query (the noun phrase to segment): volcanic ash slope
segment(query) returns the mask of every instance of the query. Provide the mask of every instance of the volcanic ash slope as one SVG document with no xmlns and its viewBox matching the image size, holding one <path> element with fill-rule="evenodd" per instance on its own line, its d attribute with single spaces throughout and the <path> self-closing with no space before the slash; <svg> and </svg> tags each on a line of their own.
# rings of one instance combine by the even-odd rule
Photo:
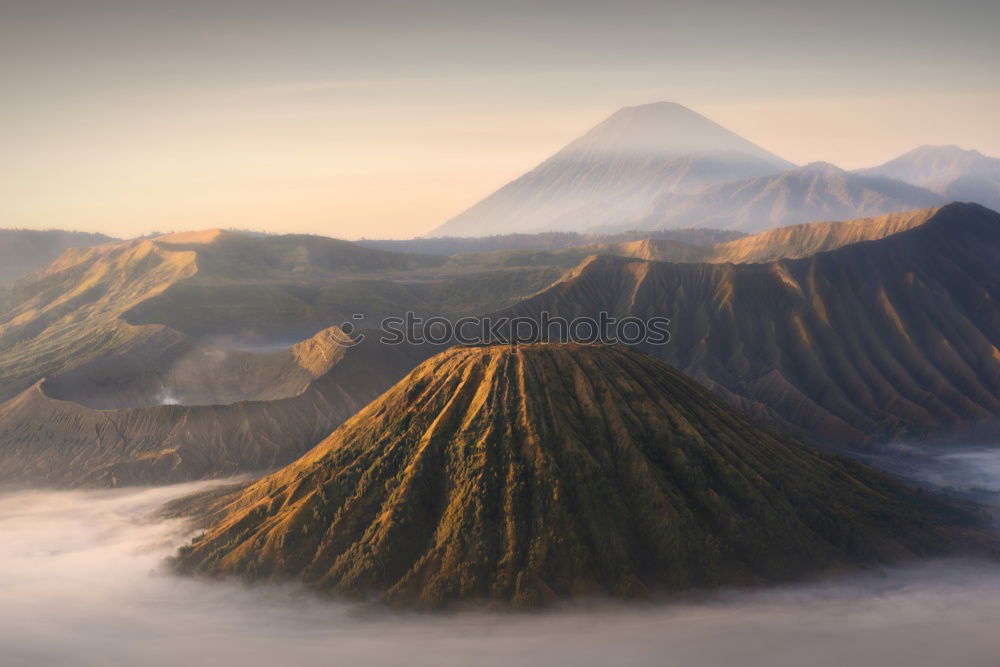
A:
<svg viewBox="0 0 1000 667">
<path fill-rule="evenodd" d="M 680 373 L 639 351 L 616 347 L 541 344 L 515 347 L 453 348 L 430 359 L 297 462 L 219 501 L 207 531 L 179 554 L 175 563 L 182 572 L 238 574 L 250 579 L 296 579 L 314 588 L 351 597 L 420 606 L 439 606 L 459 601 L 523 607 L 575 596 L 645 597 L 652 592 L 721 585 L 772 582 L 824 571 L 952 551 L 963 541 L 963 531 L 978 519 L 973 513 L 921 494 L 861 465 L 842 461 L 765 430 Z"/>
</svg>

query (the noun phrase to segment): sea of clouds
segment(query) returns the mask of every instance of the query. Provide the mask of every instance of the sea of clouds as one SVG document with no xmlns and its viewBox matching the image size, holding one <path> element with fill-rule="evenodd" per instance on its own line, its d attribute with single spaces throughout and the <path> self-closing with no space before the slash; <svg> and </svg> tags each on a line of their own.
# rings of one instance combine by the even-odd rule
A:
<svg viewBox="0 0 1000 667">
<path fill-rule="evenodd" d="M 852 665 L 895 665 L 914 667 L 946 665 L 995 666 L 1000 658 L 1000 563 L 950 559 L 817 583 L 766 590 L 721 592 L 696 601 L 634 606 L 599 605 L 528 614 L 469 612 L 432 615 L 360 612 L 349 605 L 322 600 L 289 587 L 244 585 L 174 577 L 163 570 L 162 561 L 191 535 L 184 521 L 157 519 L 156 509 L 165 502 L 207 486 L 191 484 L 163 488 L 65 492 L 13 491 L 0 492 L 0 664 L 7 666 L 254 666 L 370 665 L 445 666 L 571 665 L 575 667 L 619 665 L 816 667 Z M 1000 451 L 979 450 L 952 460 L 949 482 L 966 466 L 977 487 L 1000 484 Z M 983 470 L 996 470 L 996 476 L 984 480 Z"/>
</svg>

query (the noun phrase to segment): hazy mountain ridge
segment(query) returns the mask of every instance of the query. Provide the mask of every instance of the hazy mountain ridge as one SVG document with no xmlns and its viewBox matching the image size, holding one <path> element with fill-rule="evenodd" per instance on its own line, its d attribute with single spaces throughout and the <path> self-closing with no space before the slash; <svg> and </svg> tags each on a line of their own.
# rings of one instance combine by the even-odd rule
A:
<svg viewBox="0 0 1000 667">
<path fill-rule="evenodd" d="M 207 532 L 181 551 L 176 564 L 185 572 L 240 575 L 251 580 L 296 579 L 311 587 L 353 597 L 422 607 L 474 601 L 528 608 L 575 596 L 645 597 L 670 590 L 779 581 L 814 573 L 952 551 L 963 541 L 962 529 L 945 527 L 944 517 L 958 525 L 975 525 L 975 516 L 908 488 L 873 470 L 834 458 L 766 431 L 673 369 L 638 352 L 617 347 L 546 345 L 453 348 L 427 361 L 299 461 L 219 501 Z"/>
<path fill-rule="evenodd" d="M 0 284 L 16 279 L 43 268 L 58 258 L 61 253 L 70 248 L 79 247 L 90 247 L 112 242 L 117 240 L 103 234 L 57 230 L 0 229 Z"/>
<path fill-rule="evenodd" d="M 617 316 L 670 317 L 672 338 L 668 345 L 649 350 L 752 414 L 799 435 L 828 442 L 861 444 L 872 439 L 915 437 L 985 421 L 1000 413 L 1000 279 L 995 259 L 1000 251 L 1000 214 L 970 203 L 946 205 L 922 224 L 883 239 L 849 245 L 803 258 L 759 264 L 673 264 L 594 256 L 553 287 L 516 305 L 507 314 L 535 317 L 542 311 L 566 317 L 593 316 L 602 309 Z"/>
<path fill-rule="evenodd" d="M 595 308 L 634 314 L 671 316 L 674 339 L 661 354 L 745 410 L 798 434 L 856 444 L 874 437 L 930 432 L 949 424 L 964 426 L 996 413 L 996 361 L 986 342 L 993 336 L 993 273 L 982 264 L 995 242 L 987 224 L 996 214 L 973 205 L 954 205 L 873 219 L 793 226 L 706 248 L 663 239 L 545 251 L 507 251 L 438 257 L 385 253 L 317 237 L 252 237 L 212 230 L 70 251 L 50 267 L 0 293 L 16 304 L 0 324 L 0 357 L 14 360 L 1 387 L 12 400 L 0 406 L 6 426 L 0 429 L 0 478 L 66 485 L 175 481 L 276 465 L 310 445 L 431 352 L 412 348 L 373 362 L 365 376 L 352 380 L 342 355 L 317 339 L 265 353 L 218 347 L 163 324 L 128 324 L 137 313 L 194 331 L 213 330 L 213 318 L 266 327 L 271 318 L 318 318 L 310 303 L 324 303 L 328 317 L 380 307 L 394 315 L 421 303 L 458 304 L 472 315 L 542 291 L 514 308 L 519 314 L 558 294 L 553 313 L 588 314 Z M 900 255 L 832 268 L 824 256 L 872 245 L 898 244 L 922 229 L 929 240 Z M 922 331 L 926 340 L 897 342 L 893 317 L 882 302 L 871 304 L 862 281 L 876 277 L 889 287 L 886 298 L 909 336 Z M 282 444 L 277 418 L 285 408 L 300 422 Z M 924 270 L 959 265 L 959 287 Z M 940 295 L 966 291 L 965 300 L 985 290 L 985 302 L 957 304 Z M 594 253 L 680 262 L 673 265 L 589 256 Z M 904 369 L 883 368 L 895 347 L 906 361 Z M 772 259 L 805 256 L 812 270 Z M 956 351 L 957 359 L 935 349 L 937 335 Z M 920 300 L 941 305 L 940 312 L 922 316 Z M 908 280 L 921 287 L 920 294 L 904 298 Z M 309 295 L 310 285 L 322 285 L 323 301 Z M 93 432 L 102 434 L 90 455 L 85 452 Z M 226 429 L 237 429 L 239 436 L 226 443 Z M 818 324 L 828 310 L 836 324 Z M 380 303 L 370 297 L 379 290 L 389 298 Z M 771 264 L 732 266 L 728 262 L 766 262 Z M 978 219 L 983 239 L 972 240 Z M 800 327 L 813 343 L 799 343 Z M 846 301 L 837 286 L 850 285 Z M 258 299 L 241 304 L 233 295 Z M 16 458 L 30 452 L 24 467 Z"/>
<path fill-rule="evenodd" d="M 433 237 L 395 240 L 363 239 L 356 243 L 360 245 L 386 251 L 450 255 L 507 251 L 555 251 L 588 246 L 622 244 L 650 239 L 657 240 L 669 240 L 696 246 L 709 246 L 742 238 L 747 235 L 738 231 L 701 228 L 700 229 L 650 230 L 633 230 L 611 234 L 585 234 L 577 232 L 554 232 L 531 234 L 510 234 L 479 237 Z"/>
<path fill-rule="evenodd" d="M 938 207 L 890 214 L 880 217 L 828 222 L 816 222 L 777 228 L 715 246 L 706 261 L 741 263 L 774 261 L 780 259 L 795 259 L 859 242 L 876 240 L 923 225 L 942 209 Z"/>
<path fill-rule="evenodd" d="M 776 228 L 751 235 L 742 232 L 707 229 L 697 229 L 632 231 L 605 235 L 562 232 L 475 238 L 436 238 L 393 241 L 370 241 L 372 247 L 401 250 L 412 249 L 449 255 L 454 263 L 485 261 L 495 263 L 505 257 L 507 263 L 564 265 L 569 258 L 601 254 L 674 262 L 748 263 L 802 257 L 858 242 L 883 238 L 927 222 L 941 207 L 932 207 L 867 218 L 804 223 Z"/>
<path fill-rule="evenodd" d="M 623 108 L 532 170 L 431 232 L 429 236 L 481 236 L 499 233 L 554 231 L 580 231 L 596 227 L 624 227 L 647 211 L 650 202 L 667 193 L 689 192 L 717 183 L 778 173 L 793 165 L 680 105 L 667 102 Z"/>
<path fill-rule="evenodd" d="M 976 150 L 965 150 L 955 146 L 932 146 L 926 145 L 917 148 L 877 167 L 861 170 L 857 173 L 888 177 L 923 187 L 951 200 L 974 201 L 994 209 L 1000 209 L 1000 159 L 986 156 Z"/>
<path fill-rule="evenodd" d="M 48 267 L 0 289 L 0 401 L 11 397 L 41 379 L 65 373 L 144 339 L 161 334 L 165 327 L 195 337 L 213 334 L 258 334 L 299 340 L 333 324 L 351 321 L 355 312 L 374 319 L 411 310 L 436 314 L 470 314 L 504 306 L 547 286 L 580 259 L 577 255 L 563 258 L 554 264 L 500 257 L 452 261 L 445 257 L 384 252 L 325 237 L 301 236 L 249 237 L 219 229 L 104 245 L 93 249 L 69 250 Z"/>
<path fill-rule="evenodd" d="M 756 232 L 777 227 L 816 221 L 856 219 L 943 205 L 954 200 L 975 202 L 1000 209 L 1000 160 L 952 147 L 923 147 L 877 168 L 848 172 L 823 161 L 797 168 L 680 105 L 659 103 L 622 109 L 528 173 L 494 193 L 428 234 L 474 237 L 508 233 L 583 232 L 600 235 L 626 229 L 653 230 L 696 227 Z"/>
<path fill-rule="evenodd" d="M 332 322 L 354 322 L 351 313 L 399 315 L 407 310 L 481 312 L 546 287 L 580 258 L 564 258 L 565 266 L 529 266 L 529 259 L 483 258 L 477 261 L 382 252 L 323 237 L 255 237 L 209 229 L 66 252 L 49 267 L 0 290 L 0 402 L 0 463 L 0 481 L 61 486 L 163 483 L 228 475 L 284 464 L 316 442 L 429 354 L 420 347 L 403 346 L 375 352 L 372 340 L 344 356 L 322 334 L 276 352 L 252 353 L 239 349 L 242 335 L 212 335 L 220 344 L 202 341 L 202 336 L 249 329 L 266 342 L 312 332 Z"/>
<path fill-rule="evenodd" d="M 652 204 L 649 212 L 641 218 L 630 223 L 628 227 L 655 229 L 680 226 L 706 226 L 750 232 L 757 232 L 781 226 L 827 220 L 841 220 L 868 217 L 946 204 L 941 196 L 921 188 L 885 178 L 852 174 L 827 163 L 816 163 L 779 174 L 711 186 L 699 193 L 688 195 L 668 194 Z"/>
</svg>

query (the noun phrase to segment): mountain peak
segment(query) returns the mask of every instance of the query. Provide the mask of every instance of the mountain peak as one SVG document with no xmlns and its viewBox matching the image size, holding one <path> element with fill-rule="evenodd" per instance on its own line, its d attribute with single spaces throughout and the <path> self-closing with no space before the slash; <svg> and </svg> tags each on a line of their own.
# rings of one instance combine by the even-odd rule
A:
<svg viewBox="0 0 1000 667">
<path fill-rule="evenodd" d="M 795 166 L 684 106 L 669 101 L 622 108 L 533 169 L 432 231 L 428 236 L 485 236 L 501 233 L 581 230 L 629 224 L 642 216 L 661 196 L 693 192 L 715 184 L 776 174 Z"/>
<path fill-rule="evenodd" d="M 459 601 L 486 601 L 496 605 L 534 606 L 575 595 L 647 596 L 651 591 L 776 580 L 821 569 L 872 562 L 901 553 L 934 553 L 948 549 L 949 531 L 938 524 L 933 502 L 871 470 L 845 463 L 763 429 L 672 368 L 640 352 L 616 346 L 537 344 L 453 348 L 427 361 L 299 461 L 224 499 L 214 526 L 181 553 L 176 563 L 182 572 L 236 573 L 251 578 L 296 578 L 309 586 L 346 595 L 420 606 L 438 606 Z"/>
<path fill-rule="evenodd" d="M 153 240 L 167 244 L 180 245 L 204 245 L 213 243 L 224 237 L 233 235 L 231 233 L 219 228 L 211 229 L 170 233 L 157 236 Z"/>
<path fill-rule="evenodd" d="M 879 166 L 863 170 L 859 173 L 891 178 L 925 188 L 950 200 L 974 201 L 995 209 L 1000 208 L 1000 159 L 987 156 L 976 150 L 966 149 L 953 145 L 936 146 L 932 145 L 923 145 Z"/>
<path fill-rule="evenodd" d="M 729 152 L 745 154 L 783 166 L 788 166 L 787 162 L 705 117 L 680 104 L 665 101 L 621 108 L 564 149 L 561 153 L 579 153 L 681 155 L 704 153 Z"/>
<path fill-rule="evenodd" d="M 844 173 L 843 169 L 829 162 L 823 161 L 815 161 L 801 167 L 799 171 L 826 174 L 835 174 Z"/>
<path fill-rule="evenodd" d="M 945 157 L 972 157 L 979 158 L 986 156 L 982 153 L 973 149 L 966 149 L 953 144 L 949 145 L 935 145 L 925 144 L 914 149 L 901 156 L 922 157 L 938 156 Z"/>
<path fill-rule="evenodd" d="M 657 122 L 663 120 L 676 120 L 701 116 L 689 108 L 674 102 L 661 101 L 645 104 L 621 107 L 607 119 L 627 120 L 631 122 Z"/>
</svg>

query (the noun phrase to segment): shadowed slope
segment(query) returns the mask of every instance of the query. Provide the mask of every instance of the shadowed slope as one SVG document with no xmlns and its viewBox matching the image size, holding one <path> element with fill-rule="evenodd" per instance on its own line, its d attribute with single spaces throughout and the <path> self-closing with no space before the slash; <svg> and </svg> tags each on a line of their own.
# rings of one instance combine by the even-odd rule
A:
<svg viewBox="0 0 1000 667">
<path fill-rule="evenodd" d="M 840 461 L 764 430 L 679 373 L 635 350 L 596 346 L 536 345 L 515 347 L 454 348 L 426 362 L 296 463 L 231 495 L 206 533 L 182 551 L 176 564 L 184 571 L 240 574 L 250 578 L 295 577 L 315 588 L 409 604 L 436 605 L 462 600 L 533 606 L 567 596 L 604 594 L 635 598 L 656 590 L 775 581 L 818 571 L 952 549 L 959 533 L 940 524 L 940 516 L 973 518 L 914 492 L 865 467 Z"/>
<path fill-rule="evenodd" d="M 151 405 L 101 410 L 54 397 L 48 382 L 40 382 L 0 406 L 0 484 L 60 487 L 163 484 L 262 471 L 284 465 L 298 457 L 428 356 L 428 352 L 416 346 L 387 347 L 370 340 L 349 349 L 334 349 L 328 336 L 323 334 L 294 348 L 298 360 L 311 363 L 315 379 L 292 378 L 304 384 L 297 393 L 275 400 L 247 400 L 224 405 Z M 62 383 L 53 382 L 55 390 L 62 388 Z"/>
<path fill-rule="evenodd" d="M 72 401 L 97 409 L 109 409 L 167 404 L 200 405 L 216 405 L 247 401 L 266 401 L 288 398 L 300 394 L 311 382 L 329 372 L 345 356 L 348 337 L 336 327 L 331 327 L 286 349 L 258 352 L 226 349 L 203 344 L 170 329 L 165 329 L 159 334 L 117 350 L 111 355 L 95 360 L 69 372 L 48 379 L 45 383 L 46 394 L 56 399 Z"/>
<path fill-rule="evenodd" d="M 567 318 L 608 312 L 616 316 L 670 317 L 672 341 L 649 352 L 685 371 L 751 414 L 811 439 L 838 444 L 861 443 L 877 438 L 920 436 L 949 427 L 966 426 L 1000 414 L 1000 215 L 975 204 L 951 204 L 939 210 L 926 223 L 880 240 L 858 243 L 801 259 L 759 264 L 673 264 L 594 257 L 549 289 L 506 312 L 534 318 L 544 311 Z"/>
</svg>

